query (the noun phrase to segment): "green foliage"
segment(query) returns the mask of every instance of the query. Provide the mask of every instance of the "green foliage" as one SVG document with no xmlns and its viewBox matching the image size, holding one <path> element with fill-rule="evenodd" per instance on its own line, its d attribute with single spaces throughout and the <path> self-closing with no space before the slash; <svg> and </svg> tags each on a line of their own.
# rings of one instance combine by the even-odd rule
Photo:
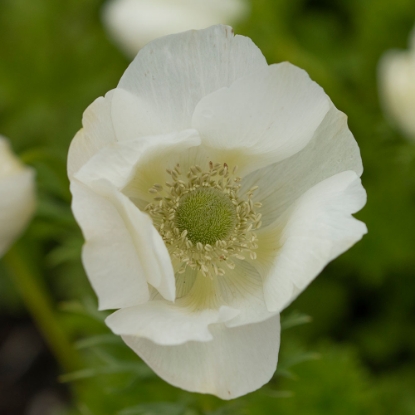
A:
<svg viewBox="0 0 415 415">
<path fill-rule="evenodd" d="M 359 244 L 328 266 L 323 273 L 284 314 L 283 331 L 279 368 L 271 382 L 256 392 L 228 404 L 213 397 L 184 392 L 167 384 L 154 375 L 120 339 L 110 333 L 103 322 L 106 314 L 99 312 L 80 260 L 82 236 L 72 216 L 65 163 L 69 143 L 81 124 L 82 112 L 94 99 L 115 87 L 128 62 L 108 40 L 100 23 L 101 0 L 1 0 L 0 8 L 0 132 L 11 139 L 14 148 L 26 162 L 36 168 L 39 200 L 36 216 L 22 240 L 23 251 L 40 273 L 35 281 L 53 295 L 52 310 L 58 323 L 82 358 L 83 365 L 63 372 L 60 380 L 68 383 L 73 390 L 73 407 L 66 412 L 71 415 L 132 414 L 182 415 L 331 414 L 415 415 L 415 330 L 413 322 L 415 299 L 415 149 L 386 122 L 379 106 L 376 79 L 376 66 L 381 53 L 390 48 L 405 48 L 408 34 L 415 20 L 415 6 L 412 0 L 252 0 L 252 17 L 235 31 L 250 36 L 263 51 L 270 63 L 288 60 L 308 71 L 311 77 L 324 87 L 337 107 L 349 115 L 349 124 L 360 146 L 365 167 L 363 181 L 368 193 L 368 205 L 356 216 L 368 224 L 369 233 Z M 0 263 L 0 313 L 23 314 L 22 294 L 16 288 L 5 265 Z M 301 310 L 308 315 L 295 314 L 293 310 Z"/>
<path fill-rule="evenodd" d="M 311 360 L 297 367 L 296 371 L 297 377 L 296 381 L 282 380 L 280 387 L 290 389 L 293 394 L 292 398 L 280 400 L 278 404 L 278 413 L 284 415 L 298 414 L 311 415 L 330 414 L 343 415 L 378 414 L 382 413 L 379 408 L 373 392 L 370 386 L 370 376 L 358 360 L 355 354 L 350 348 L 331 344 L 318 347 L 321 359 Z"/>
</svg>

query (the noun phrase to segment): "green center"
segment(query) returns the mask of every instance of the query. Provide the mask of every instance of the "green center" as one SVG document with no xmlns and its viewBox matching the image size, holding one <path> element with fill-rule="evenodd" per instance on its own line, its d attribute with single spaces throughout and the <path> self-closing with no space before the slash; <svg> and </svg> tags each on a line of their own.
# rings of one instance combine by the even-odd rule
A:
<svg viewBox="0 0 415 415">
<path fill-rule="evenodd" d="M 212 188 L 202 187 L 184 195 L 180 200 L 176 213 L 175 219 L 176 225 L 181 232 L 187 230 L 187 238 L 194 244 L 198 243 L 214 245 L 216 241 L 225 239 L 235 227 L 236 219 L 236 210 L 229 197 L 219 190 Z"/>
</svg>

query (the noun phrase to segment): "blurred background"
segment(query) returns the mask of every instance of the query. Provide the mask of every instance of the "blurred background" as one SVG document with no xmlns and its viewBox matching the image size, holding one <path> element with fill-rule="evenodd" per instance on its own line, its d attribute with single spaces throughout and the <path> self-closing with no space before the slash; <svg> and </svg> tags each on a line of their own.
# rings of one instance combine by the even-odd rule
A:
<svg viewBox="0 0 415 415">
<path fill-rule="evenodd" d="M 187 393 L 163 382 L 103 324 L 105 313 L 96 312 L 96 301 L 80 262 L 82 236 L 72 216 L 66 169 L 66 155 L 70 141 L 81 126 L 82 113 L 92 101 L 114 87 L 131 60 L 131 46 L 123 47 L 114 25 L 103 11 L 101 0 L 0 0 L 0 133 L 8 138 L 23 161 L 36 169 L 39 201 L 35 218 L 22 238 L 0 262 L 0 415 L 59 415 L 220 415 L 257 414 L 304 415 L 415 414 L 415 146 L 388 122 L 380 107 L 377 80 L 377 65 L 382 54 L 390 48 L 406 49 L 410 31 L 415 21 L 415 2 L 411 0 L 254 0 L 235 21 L 235 32 L 251 37 L 263 52 L 269 63 L 288 61 L 303 68 L 322 86 L 338 108 L 348 115 L 350 127 L 360 147 L 365 168 L 363 183 L 368 193 L 368 205 L 356 216 L 367 224 L 369 232 L 356 246 L 329 265 L 302 295 L 283 314 L 282 345 L 278 370 L 270 383 L 258 391 L 231 402 L 224 402 L 211 396 Z"/>
</svg>

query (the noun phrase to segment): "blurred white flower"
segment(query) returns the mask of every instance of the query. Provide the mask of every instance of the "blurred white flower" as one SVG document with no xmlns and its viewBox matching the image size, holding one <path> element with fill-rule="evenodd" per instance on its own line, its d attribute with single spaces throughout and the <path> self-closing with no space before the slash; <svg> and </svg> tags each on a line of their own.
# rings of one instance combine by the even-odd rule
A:
<svg viewBox="0 0 415 415">
<path fill-rule="evenodd" d="M 347 125 L 346 116 L 335 108 L 323 90 L 302 70 L 287 63 L 268 66 L 262 54 L 249 38 L 234 35 L 230 27 L 215 26 L 201 31 L 191 31 L 158 39 L 143 48 L 122 77 L 118 87 L 95 101 L 84 113 L 83 127 L 71 144 L 68 162 L 74 213 L 84 233 L 83 264 L 98 296 L 100 309 L 120 309 L 107 318 L 107 324 L 166 381 L 187 390 L 214 394 L 224 399 L 235 398 L 259 388 L 271 378 L 276 368 L 280 333 L 279 314 L 316 276 L 328 262 L 349 248 L 366 233 L 365 225 L 350 216 L 365 204 L 366 196 L 360 181 L 362 165 L 358 147 Z"/>
<path fill-rule="evenodd" d="M 0 258 L 18 236 L 22 233 L 33 214 L 35 206 L 35 192 L 34 171 L 30 168 L 24 166 L 11 151 L 9 144 L 6 139 L 0 136 Z"/>
<path fill-rule="evenodd" d="M 109 0 L 104 6 L 102 15 L 104 24 L 116 44 L 129 56 L 134 57 L 145 44 L 159 37 L 192 29 L 202 29 L 215 24 L 235 24 L 248 15 L 249 9 L 248 0 Z"/>
<path fill-rule="evenodd" d="M 380 99 L 385 112 L 391 122 L 395 124 L 410 139 L 415 140 L 415 27 L 410 35 L 410 48 L 408 51 L 396 50 L 390 50 L 384 54 L 379 63 L 378 74 Z"/>
</svg>

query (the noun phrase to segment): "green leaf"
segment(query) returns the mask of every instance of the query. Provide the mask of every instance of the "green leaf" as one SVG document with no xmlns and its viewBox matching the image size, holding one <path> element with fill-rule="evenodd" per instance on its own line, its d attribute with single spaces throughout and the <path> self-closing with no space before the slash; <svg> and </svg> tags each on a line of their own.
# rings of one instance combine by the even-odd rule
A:
<svg viewBox="0 0 415 415">
<path fill-rule="evenodd" d="M 139 405 L 134 407 L 127 408 L 117 413 L 117 415 L 184 415 L 186 408 L 184 405 L 175 403 L 168 403 L 159 402 L 153 403 Z"/>
</svg>

